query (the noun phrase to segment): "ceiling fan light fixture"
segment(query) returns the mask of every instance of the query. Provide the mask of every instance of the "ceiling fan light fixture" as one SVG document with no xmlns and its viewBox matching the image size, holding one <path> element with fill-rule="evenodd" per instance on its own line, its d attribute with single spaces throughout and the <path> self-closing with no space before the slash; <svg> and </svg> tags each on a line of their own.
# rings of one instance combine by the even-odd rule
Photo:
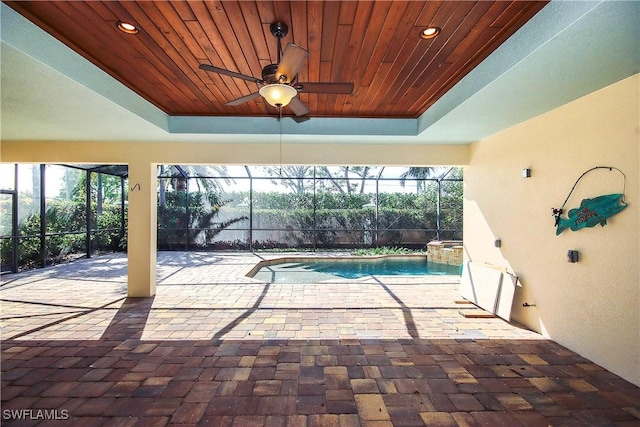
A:
<svg viewBox="0 0 640 427">
<path fill-rule="evenodd" d="M 441 31 L 440 27 L 432 26 L 424 29 L 420 32 L 420 37 L 423 39 L 430 39 L 434 38 L 439 35 Z"/>
<path fill-rule="evenodd" d="M 297 90 L 290 85 L 280 84 L 269 84 L 260 88 L 259 92 L 262 97 L 271 105 L 275 107 L 283 107 L 289 104 L 292 99 L 297 95 Z"/>
<path fill-rule="evenodd" d="M 121 21 L 117 21 L 116 26 L 119 30 L 127 34 L 136 34 L 140 31 L 139 30 L 135 25 L 130 23 Z"/>
</svg>

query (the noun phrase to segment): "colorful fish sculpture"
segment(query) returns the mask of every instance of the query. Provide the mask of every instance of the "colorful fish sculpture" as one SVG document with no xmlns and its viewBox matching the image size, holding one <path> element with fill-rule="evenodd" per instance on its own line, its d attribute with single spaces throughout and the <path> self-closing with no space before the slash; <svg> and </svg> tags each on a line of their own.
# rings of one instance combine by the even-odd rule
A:
<svg viewBox="0 0 640 427">
<path fill-rule="evenodd" d="M 598 224 L 602 226 L 607 225 L 607 219 L 623 210 L 627 205 L 623 200 L 623 194 L 610 194 L 596 197 L 592 199 L 583 199 L 579 207 L 569 210 L 567 218 L 558 218 L 556 233 L 557 236 L 569 227 L 574 232 L 585 227 L 593 227 Z"/>
</svg>

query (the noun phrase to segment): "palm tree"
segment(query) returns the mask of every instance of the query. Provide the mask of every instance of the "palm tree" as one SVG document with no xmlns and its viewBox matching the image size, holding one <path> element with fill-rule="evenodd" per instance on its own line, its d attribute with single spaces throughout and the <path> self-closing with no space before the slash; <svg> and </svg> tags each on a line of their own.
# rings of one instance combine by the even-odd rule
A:
<svg viewBox="0 0 640 427">
<path fill-rule="evenodd" d="M 235 223 L 249 218 L 244 216 L 223 221 L 219 218 L 221 209 L 230 201 L 225 199 L 223 184 L 231 184 L 234 180 L 228 176 L 226 167 L 220 166 L 160 165 L 158 222 L 161 235 L 159 242 L 170 245 L 181 242 L 187 246 L 193 244 L 207 245 L 212 242 L 215 236 Z M 187 182 L 194 184 L 197 191 L 190 191 Z M 173 191 L 169 191 L 165 180 L 167 180 Z"/>
<path fill-rule="evenodd" d="M 409 167 L 406 172 L 400 175 L 400 183 L 402 187 L 404 187 L 407 179 L 416 179 L 416 188 L 418 193 L 424 190 L 425 186 L 424 181 L 429 178 L 436 174 L 437 168 L 435 167 Z"/>
</svg>

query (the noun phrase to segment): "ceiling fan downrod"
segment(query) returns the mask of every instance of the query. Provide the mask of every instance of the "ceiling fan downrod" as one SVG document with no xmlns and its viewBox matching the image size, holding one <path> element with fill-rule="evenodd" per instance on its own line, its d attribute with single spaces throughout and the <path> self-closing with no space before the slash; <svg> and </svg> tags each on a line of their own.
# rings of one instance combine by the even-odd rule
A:
<svg viewBox="0 0 640 427">
<path fill-rule="evenodd" d="M 285 37 L 288 33 L 288 26 L 281 22 L 275 22 L 270 25 L 270 31 L 273 36 L 277 38 L 277 63 L 279 64 L 281 60 L 282 47 L 281 46 L 281 39 Z"/>
</svg>

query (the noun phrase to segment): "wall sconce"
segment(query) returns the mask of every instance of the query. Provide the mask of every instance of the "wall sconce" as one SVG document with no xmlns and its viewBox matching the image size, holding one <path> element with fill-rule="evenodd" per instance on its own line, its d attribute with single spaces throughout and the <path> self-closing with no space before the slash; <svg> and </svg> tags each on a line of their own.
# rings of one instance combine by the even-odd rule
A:
<svg viewBox="0 0 640 427">
<path fill-rule="evenodd" d="M 567 261 L 570 263 L 577 263 L 579 260 L 579 252 L 575 250 L 569 250 L 567 254 Z"/>
<path fill-rule="evenodd" d="M 527 178 L 531 177 L 531 169 L 529 168 L 524 168 L 526 169 L 522 169 L 522 178 Z"/>
</svg>

